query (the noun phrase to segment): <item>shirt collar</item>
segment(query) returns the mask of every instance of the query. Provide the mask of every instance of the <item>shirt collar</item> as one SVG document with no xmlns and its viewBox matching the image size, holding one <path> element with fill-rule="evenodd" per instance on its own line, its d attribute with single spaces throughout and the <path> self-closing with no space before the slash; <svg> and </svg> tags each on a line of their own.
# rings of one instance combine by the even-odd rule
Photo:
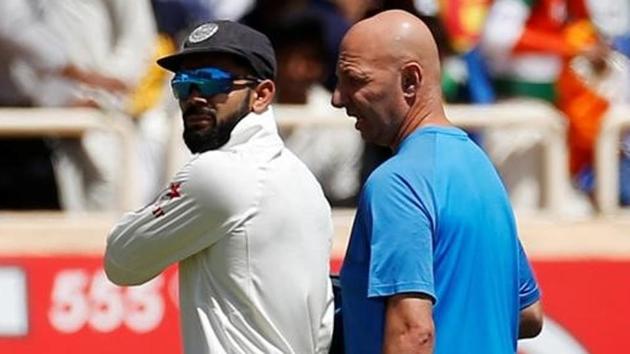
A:
<svg viewBox="0 0 630 354">
<path fill-rule="evenodd" d="M 278 132 L 273 112 L 272 106 L 269 106 L 264 112 L 259 114 L 254 112 L 251 112 L 239 121 L 232 131 L 231 136 L 228 142 L 217 150 L 229 150 L 237 146 L 245 143 L 253 139 L 265 137 L 274 136 L 279 140 Z"/>
</svg>

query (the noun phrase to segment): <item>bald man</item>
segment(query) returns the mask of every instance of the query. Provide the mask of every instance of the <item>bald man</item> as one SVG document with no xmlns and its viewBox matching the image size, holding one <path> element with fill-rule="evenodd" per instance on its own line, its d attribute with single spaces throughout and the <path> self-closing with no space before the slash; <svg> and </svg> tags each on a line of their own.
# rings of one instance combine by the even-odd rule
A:
<svg viewBox="0 0 630 354">
<path fill-rule="evenodd" d="M 463 131 L 451 125 L 445 115 L 441 98 L 439 61 L 435 43 L 428 29 L 419 19 L 403 11 L 387 11 L 360 22 L 351 28 L 342 41 L 337 67 L 338 83 L 332 99 L 333 106 L 345 108 L 348 115 L 357 119 L 355 126 L 364 140 L 392 148 L 394 155 L 371 174 L 362 190 L 356 217 L 341 274 L 345 348 L 347 353 L 417 353 L 472 354 L 516 353 L 517 338 L 536 336 L 543 325 L 539 289 L 519 241 L 510 203 L 498 175 L 488 159 Z"/>
</svg>

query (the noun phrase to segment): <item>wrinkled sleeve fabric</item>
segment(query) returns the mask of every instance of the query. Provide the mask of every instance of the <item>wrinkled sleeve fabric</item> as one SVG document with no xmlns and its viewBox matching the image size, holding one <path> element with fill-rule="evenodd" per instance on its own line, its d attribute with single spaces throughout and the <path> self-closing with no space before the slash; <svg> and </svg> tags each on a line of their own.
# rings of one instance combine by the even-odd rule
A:
<svg viewBox="0 0 630 354">
<path fill-rule="evenodd" d="M 255 192 L 249 180 L 254 172 L 241 170 L 226 158 L 214 153 L 207 153 L 186 166 L 160 195 L 154 203 L 138 211 L 126 214 L 115 226 L 108 237 L 105 259 L 105 269 L 109 279 L 118 285 L 132 285 L 144 283 L 157 275 L 165 268 L 211 246 L 223 237 L 228 237 L 232 231 L 244 223 L 253 203 Z"/>
<path fill-rule="evenodd" d="M 519 259 L 519 302 L 521 310 L 529 306 L 539 300 L 541 296 L 539 288 L 530 264 L 519 239 L 518 245 Z"/>
<path fill-rule="evenodd" d="M 363 201 L 367 216 L 366 220 L 370 247 L 368 290 L 368 297 L 377 297 L 390 296 L 403 293 L 423 293 L 430 296 L 436 302 L 433 271 L 433 217 L 424 203 L 429 194 L 426 186 L 413 186 L 401 175 L 392 173 L 374 176 L 365 187 Z"/>
</svg>

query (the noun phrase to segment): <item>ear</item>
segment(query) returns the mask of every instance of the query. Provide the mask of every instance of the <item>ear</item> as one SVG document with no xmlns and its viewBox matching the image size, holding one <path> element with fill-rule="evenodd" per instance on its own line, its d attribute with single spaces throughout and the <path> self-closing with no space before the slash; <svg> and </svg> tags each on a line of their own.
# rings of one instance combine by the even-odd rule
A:
<svg viewBox="0 0 630 354">
<path fill-rule="evenodd" d="M 422 69 L 418 63 L 412 62 L 404 65 L 401 69 L 401 88 L 403 92 L 403 96 L 408 99 L 415 97 L 419 90 L 422 82 Z"/>
<path fill-rule="evenodd" d="M 268 106 L 272 103 L 275 93 L 275 85 L 273 81 L 269 80 L 265 80 L 258 84 L 251 96 L 251 103 L 252 111 L 259 114 L 265 111 Z"/>
</svg>

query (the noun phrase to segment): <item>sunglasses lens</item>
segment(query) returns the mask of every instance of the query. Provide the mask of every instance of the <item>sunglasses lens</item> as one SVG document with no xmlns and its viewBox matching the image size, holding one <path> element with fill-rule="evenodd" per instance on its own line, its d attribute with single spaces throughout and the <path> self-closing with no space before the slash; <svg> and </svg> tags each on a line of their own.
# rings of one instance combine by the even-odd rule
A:
<svg viewBox="0 0 630 354">
<path fill-rule="evenodd" d="M 211 96 L 216 94 L 229 92 L 232 86 L 232 81 L 223 79 L 221 80 L 202 80 L 197 79 L 193 80 L 172 80 L 171 85 L 174 95 L 178 99 L 186 99 L 190 94 L 193 88 L 197 90 L 201 96 Z"/>
<path fill-rule="evenodd" d="M 183 99 L 187 98 L 190 92 L 191 84 L 188 82 L 172 80 L 171 85 L 173 92 L 174 96 L 178 99 Z"/>
<path fill-rule="evenodd" d="M 185 99 L 190 95 L 191 89 L 195 88 L 203 96 L 211 96 L 216 94 L 229 92 L 232 86 L 232 75 L 222 70 L 214 68 L 205 68 L 201 69 L 178 72 L 171 82 L 172 89 L 175 97 L 180 100 Z"/>
<path fill-rule="evenodd" d="M 201 80 L 196 86 L 199 90 L 200 94 L 203 96 L 210 96 L 221 93 L 225 93 L 229 92 L 232 86 L 232 80 L 228 79 L 217 79 L 215 80 Z"/>
<path fill-rule="evenodd" d="M 171 82 L 172 89 L 175 97 L 180 100 L 187 99 L 190 94 L 192 89 L 196 89 L 201 96 L 210 96 L 222 93 L 227 93 L 231 91 L 233 87 L 233 81 L 238 78 L 231 73 L 217 68 L 201 68 L 192 70 L 184 70 L 176 73 Z"/>
</svg>

